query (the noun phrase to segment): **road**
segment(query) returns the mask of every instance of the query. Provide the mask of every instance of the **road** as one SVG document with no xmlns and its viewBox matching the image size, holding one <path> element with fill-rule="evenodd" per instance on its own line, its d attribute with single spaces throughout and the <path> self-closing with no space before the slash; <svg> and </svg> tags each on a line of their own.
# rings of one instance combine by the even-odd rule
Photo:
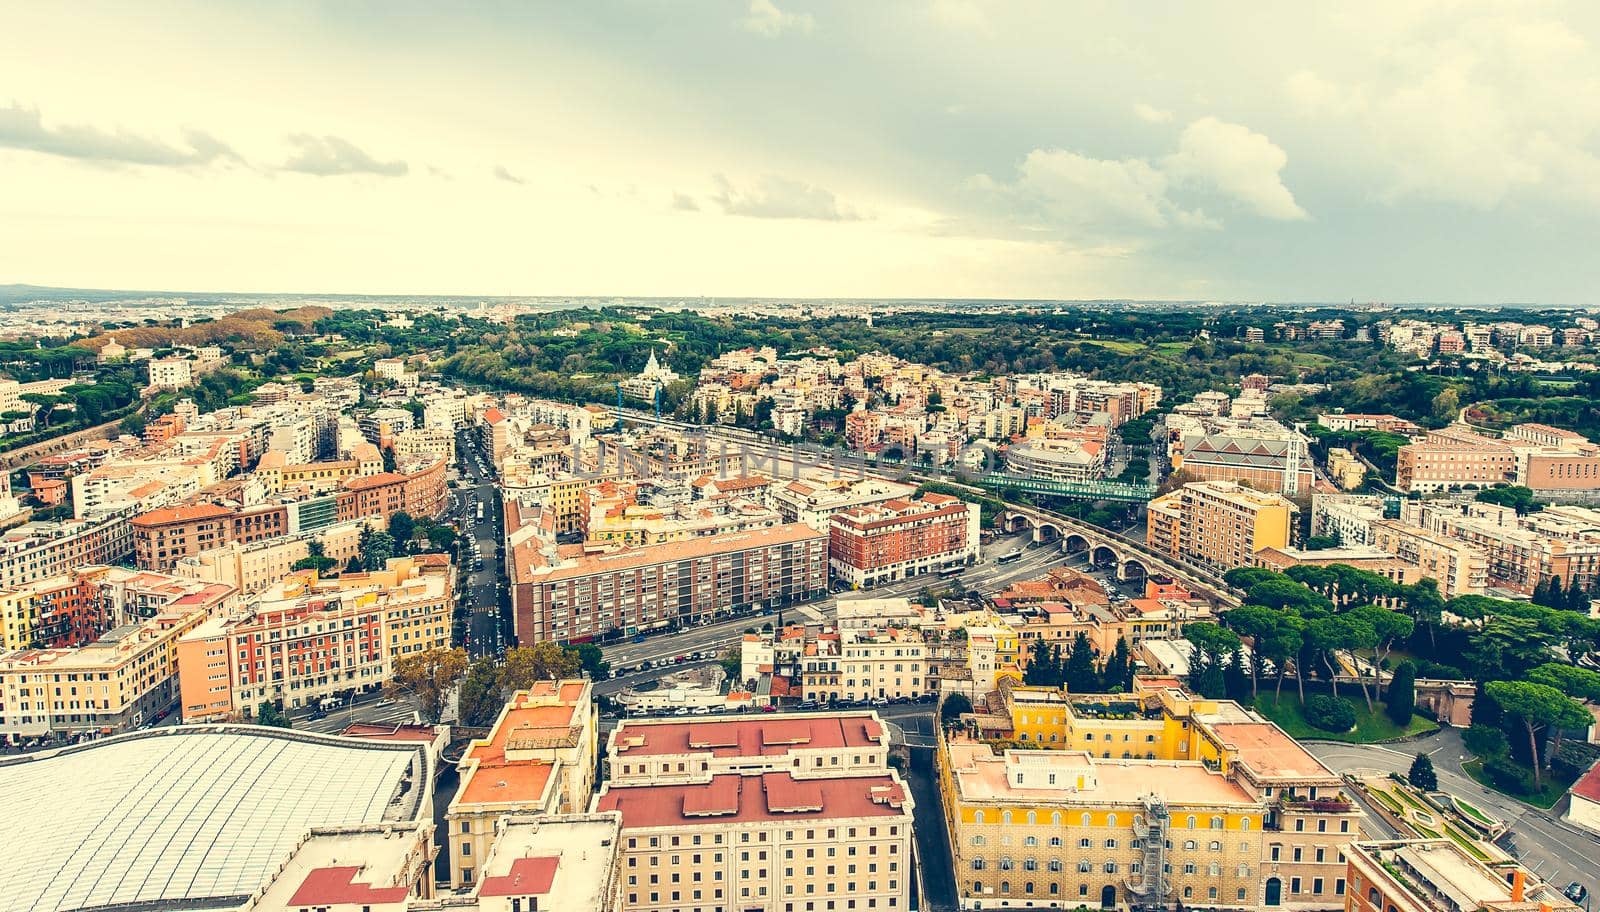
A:
<svg viewBox="0 0 1600 912">
<path fill-rule="evenodd" d="M 504 564 L 499 556 L 503 535 L 503 515 L 498 488 L 493 478 L 493 464 L 477 435 L 462 431 L 457 434 L 457 459 L 462 481 L 452 492 L 451 516 L 462 531 L 464 542 L 460 583 L 461 597 L 469 612 L 465 646 L 473 657 L 490 654 L 507 647 L 511 632 L 505 629 L 500 609 L 501 593 L 505 591 Z M 478 506 L 483 506 L 483 519 L 478 518 Z M 467 542 L 476 542 L 476 554 Z"/>
<path fill-rule="evenodd" d="M 1014 582 L 1034 578 L 1056 566 L 1072 566 L 1087 570 L 1085 554 L 1066 555 L 1053 545 L 1032 546 L 1029 532 L 1000 537 L 982 548 L 982 558 L 959 577 L 946 580 L 937 576 L 922 576 L 843 596 L 847 598 L 880 598 L 918 595 L 923 589 L 968 591 L 975 590 L 987 595 L 998 592 Z M 619 642 L 602 648 L 606 659 L 613 667 L 634 666 L 648 660 L 653 662 L 712 649 L 719 651 L 738 642 L 744 631 L 770 622 L 776 624 L 781 616 L 783 623 L 830 623 L 836 618 L 838 599 L 832 597 L 774 611 L 760 611 L 654 636 L 639 642 Z M 1023 557 L 1009 564 L 996 564 L 997 557 L 1022 549 Z M 653 676 L 648 673 L 634 676 L 641 680 Z M 1109 586 L 1115 581 L 1102 579 Z"/>
<path fill-rule="evenodd" d="M 1463 748 L 1458 730 L 1445 729 L 1432 736 L 1397 747 L 1381 745 L 1354 745 L 1325 742 L 1306 742 L 1305 746 L 1334 771 L 1341 773 L 1363 770 L 1406 773 L 1418 752 L 1430 753 L 1442 790 L 1463 798 L 1512 826 L 1508 837 L 1502 837 L 1501 844 L 1544 880 L 1561 887 L 1576 879 L 1593 893 L 1600 889 L 1600 839 L 1561 820 L 1556 812 L 1539 810 L 1482 786 L 1462 771 L 1461 763 L 1472 756 Z"/>
</svg>

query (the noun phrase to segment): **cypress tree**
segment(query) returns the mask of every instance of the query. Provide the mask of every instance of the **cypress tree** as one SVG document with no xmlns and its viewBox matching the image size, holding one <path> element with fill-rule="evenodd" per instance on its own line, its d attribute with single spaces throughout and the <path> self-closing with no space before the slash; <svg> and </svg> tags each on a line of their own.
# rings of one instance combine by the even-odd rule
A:
<svg viewBox="0 0 1600 912">
<path fill-rule="evenodd" d="M 1397 667 L 1390 681 L 1387 692 L 1386 713 L 1392 721 L 1403 729 L 1410 724 L 1415 710 L 1415 665 L 1409 661 L 1404 661 Z"/>
</svg>

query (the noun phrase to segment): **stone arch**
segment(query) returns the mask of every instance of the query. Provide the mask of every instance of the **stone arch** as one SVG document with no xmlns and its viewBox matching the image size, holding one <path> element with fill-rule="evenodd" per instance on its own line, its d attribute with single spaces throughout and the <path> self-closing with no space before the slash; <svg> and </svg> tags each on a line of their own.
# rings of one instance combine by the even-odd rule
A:
<svg viewBox="0 0 1600 912">
<path fill-rule="evenodd" d="M 1061 527 L 1053 523 L 1042 521 L 1036 524 L 1034 528 L 1034 541 L 1039 542 L 1049 542 L 1061 539 L 1064 533 Z"/>
<path fill-rule="evenodd" d="M 1087 551 L 1090 547 L 1090 542 L 1086 537 L 1078 533 L 1069 533 L 1063 540 L 1063 551 L 1067 553 L 1072 554 Z"/>
<path fill-rule="evenodd" d="M 1105 544 L 1097 544 L 1090 550 L 1090 564 L 1099 567 L 1113 567 L 1117 565 L 1120 557 L 1115 549 Z"/>
<path fill-rule="evenodd" d="M 1141 582 L 1150 576 L 1149 569 L 1140 558 L 1128 558 L 1119 563 L 1117 576 L 1119 580 Z"/>
<path fill-rule="evenodd" d="M 1004 524 L 1005 530 L 1009 533 L 1013 533 L 1021 531 L 1030 526 L 1030 521 L 1028 517 L 1020 513 L 1008 513 L 1004 520 Z"/>
</svg>

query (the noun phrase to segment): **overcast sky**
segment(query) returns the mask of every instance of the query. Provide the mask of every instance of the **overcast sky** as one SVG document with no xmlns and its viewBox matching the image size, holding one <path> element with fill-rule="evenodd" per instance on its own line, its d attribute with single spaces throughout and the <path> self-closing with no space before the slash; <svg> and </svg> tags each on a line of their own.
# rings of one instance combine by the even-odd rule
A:
<svg viewBox="0 0 1600 912">
<path fill-rule="evenodd" d="M 10 4 L 0 42 L 0 282 L 98 287 L 296 292 L 1217 299 L 1592 303 L 1600 299 L 1600 3 L 1448 2 L 1237 3 L 731 0 L 585 3 L 292 3 Z"/>
</svg>

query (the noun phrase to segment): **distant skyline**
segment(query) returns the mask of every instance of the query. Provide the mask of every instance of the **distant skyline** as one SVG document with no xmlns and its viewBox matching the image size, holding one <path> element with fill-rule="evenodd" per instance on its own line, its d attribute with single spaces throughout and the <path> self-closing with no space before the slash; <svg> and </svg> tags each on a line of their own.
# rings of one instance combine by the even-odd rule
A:
<svg viewBox="0 0 1600 912">
<path fill-rule="evenodd" d="M 1318 6 L 1205 3 L 804 2 L 785 0 L 673 3 L 640 1 L 567 4 L 245 3 L 13 6 L 0 65 L 0 282 L 87 288 L 343 294 L 1252 300 L 1587 304 L 1600 300 L 1600 6 L 1571 2 L 1370 2 Z"/>
</svg>

